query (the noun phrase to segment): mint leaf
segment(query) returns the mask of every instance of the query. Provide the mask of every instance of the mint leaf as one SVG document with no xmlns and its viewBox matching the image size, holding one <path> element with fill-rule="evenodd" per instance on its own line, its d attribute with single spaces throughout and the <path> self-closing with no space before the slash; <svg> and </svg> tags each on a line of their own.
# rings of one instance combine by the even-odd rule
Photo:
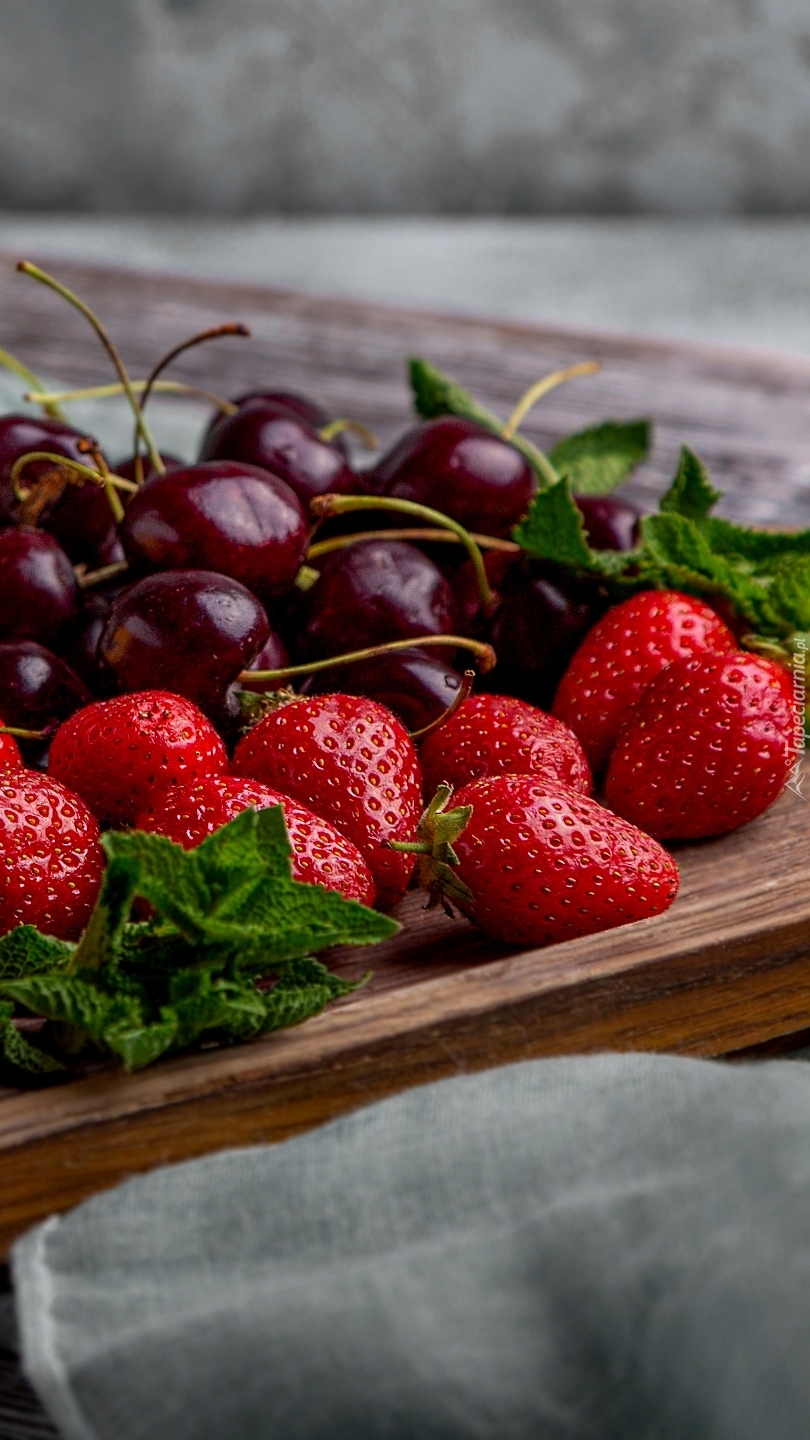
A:
<svg viewBox="0 0 810 1440">
<path fill-rule="evenodd" d="M 662 512 L 671 512 L 695 521 L 704 520 L 722 495 L 711 484 L 707 468 L 697 455 L 686 446 L 681 446 L 679 466 L 670 488 L 662 498 L 659 507 Z"/>
<path fill-rule="evenodd" d="M 283 976 L 272 989 L 263 996 L 266 1014 L 263 1034 L 298 1024 L 322 1012 L 330 1001 L 352 992 L 367 982 L 367 976 L 359 982 L 346 981 L 328 971 L 321 963 L 311 958 L 295 969 L 293 974 Z"/>
<path fill-rule="evenodd" d="M 766 609 L 775 626 L 784 626 L 792 631 L 805 632 L 810 628 L 810 554 L 782 555 L 776 562 L 767 594 Z"/>
<path fill-rule="evenodd" d="M 0 938 L 0 981 L 16 979 L 46 970 L 54 970 L 66 967 L 75 948 L 72 944 L 42 934 L 30 925 L 21 925 Z"/>
<path fill-rule="evenodd" d="M 0 1002 L 0 1061 L 31 1074 L 45 1074 L 65 1070 L 60 1062 L 27 1041 L 13 1023 L 13 1004 Z"/>
<path fill-rule="evenodd" d="M 140 868 L 131 858 L 113 857 L 107 866 L 97 904 L 82 938 L 72 956 L 68 968 L 73 973 L 85 970 L 97 970 L 114 962 L 119 940 L 127 922 L 138 884 Z"/>
<path fill-rule="evenodd" d="M 745 568 L 737 567 L 726 557 L 714 552 L 702 528 L 687 517 L 673 513 L 644 516 L 640 523 L 641 544 L 638 563 L 639 576 L 644 581 L 659 588 L 677 589 L 698 596 L 721 595 L 730 600 L 739 613 L 754 627 L 761 622 L 765 592 L 763 584 Z"/>
<path fill-rule="evenodd" d="M 592 550 L 587 542 L 583 516 L 572 495 L 569 481 L 566 475 L 558 484 L 535 494 L 525 517 L 512 532 L 513 538 L 530 556 L 606 576 L 620 576 L 632 558 L 626 553 Z"/>
<path fill-rule="evenodd" d="M 105 1044 L 105 1029 L 125 1022 L 133 1026 L 143 1022 L 142 1009 L 137 999 L 129 995 L 108 994 L 90 981 L 83 978 L 58 974 L 44 974 L 16 981 L 4 982 L 0 987 L 2 993 L 39 1016 L 69 1027 L 99 1044 Z"/>
<path fill-rule="evenodd" d="M 547 456 L 558 473 L 567 475 L 572 489 L 577 494 L 597 496 L 612 493 L 649 454 L 651 435 L 651 422 L 645 418 L 630 422 L 608 421 L 565 438 Z"/>
</svg>

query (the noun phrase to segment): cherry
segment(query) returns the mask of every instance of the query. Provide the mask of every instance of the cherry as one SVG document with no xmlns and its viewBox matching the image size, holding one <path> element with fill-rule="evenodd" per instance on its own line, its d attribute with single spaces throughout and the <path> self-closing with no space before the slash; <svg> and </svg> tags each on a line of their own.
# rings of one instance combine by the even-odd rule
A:
<svg viewBox="0 0 810 1440">
<path fill-rule="evenodd" d="M 134 455 L 122 460 L 114 467 L 114 473 L 126 479 L 137 483 L 136 464 Z M 167 471 L 185 467 L 185 462 L 172 454 L 161 453 L 161 458 Z M 158 474 L 147 454 L 141 456 L 142 480 L 147 480 Z M 126 504 L 125 497 L 122 498 Z"/>
<path fill-rule="evenodd" d="M 55 538 L 46 532 L 25 526 L 0 529 L 0 640 L 32 639 L 45 643 L 57 642 L 75 623 L 79 615 L 80 595 L 70 560 Z"/>
<path fill-rule="evenodd" d="M 240 407 L 252 401 L 262 401 L 297 416 L 315 429 L 320 430 L 330 423 L 330 415 L 316 402 L 295 392 L 279 390 L 253 392 L 237 397 L 234 403 Z"/>
<path fill-rule="evenodd" d="M 593 548 L 626 551 L 633 549 L 636 544 L 640 511 L 628 501 L 615 495 L 600 496 L 575 496 L 576 503 L 584 518 L 586 537 Z"/>
<path fill-rule="evenodd" d="M 371 492 L 414 501 L 440 510 L 473 531 L 498 536 L 507 535 L 526 510 L 537 486 L 530 464 L 515 447 L 473 421 L 447 415 L 418 426 L 401 438 L 389 453 L 380 460 L 368 479 Z"/>
<path fill-rule="evenodd" d="M 45 647 L 33 641 L 0 643 L 0 692 L 3 698 L 3 720 L 6 725 L 33 730 L 52 730 L 72 713 L 90 703 L 92 696 L 79 676 L 61 659 Z M 20 746 L 29 763 L 37 763 L 48 744 L 21 739 Z"/>
<path fill-rule="evenodd" d="M 127 557 L 136 571 L 198 568 L 215 570 L 241 582 L 265 600 L 283 593 L 292 585 L 305 552 L 309 528 L 300 501 L 284 481 L 260 467 L 229 461 L 210 461 L 175 470 L 148 480 L 127 507 L 120 533 Z"/>
<path fill-rule="evenodd" d="M 452 702 L 462 683 L 462 678 L 458 671 L 422 649 L 415 648 L 353 664 L 332 672 L 326 671 L 313 676 L 301 687 L 303 693 L 347 693 L 371 698 L 392 710 L 409 730 L 419 730 L 438 719 Z"/>
<path fill-rule="evenodd" d="M 290 664 L 289 652 L 284 641 L 276 631 L 271 629 L 267 639 L 251 663 L 244 668 L 251 670 L 272 670 L 284 668 Z"/>
<path fill-rule="evenodd" d="M 417 635 L 455 633 L 457 617 L 451 586 L 435 564 L 412 544 L 392 539 L 362 540 L 322 558 L 318 563 L 320 577 L 300 600 L 296 644 L 306 658 L 325 657 Z"/>
<path fill-rule="evenodd" d="M 103 558 L 115 542 L 115 525 L 108 500 L 102 488 L 89 481 L 83 484 L 71 483 L 41 511 L 37 523 L 56 537 L 73 563 L 86 563 L 92 567 L 108 562 Z M 0 418 L 0 523 L 13 523 L 18 502 L 11 484 L 11 472 L 17 460 L 29 451 L 47 451 L 88 465 L 88 455 L 78 448 L 85 437 L 80 432 L 58 420 L 12 414 Z M 26 489 L 54 468 L 48 461 L 33 461 L 25 468 L 19 480 Z"/>
<path fill-rule="evenodd" d="M 316 428 L 289 408 L 261 395 L 244 399 L 235 415 L 221 416 L 214 421 L 204 440 L 200 458 L 204 460 L 227 459 L 261 467 L 282 478 L 295 492 L 305 506 L 313 496 L 325 493 L 354 493 L 358 488 L 357 477 L 336 444 L 321 439 Z"/>
<path fill-rule="evenodd" d="M 121 691 L 160 689 L 171 691 L 192 700 L 217 723 L 227 717 L 226 692 L 267 641 L 270 629 L 265 611 L 256 596 L 230 577 L 207 570 L 190 569 L 164 572 L 149 576 L 124 589 L 112 606 L 99 641 L 99 655 Z"/>
<path fill-rule="evenodd" d="M 501 606 L 490 622 L 488 636 L 499 658 L 492 680 L 500 692 L 516 695 L 544 708 L 550 705 L 557 685 L 572 655 L 584 636 L 608 606 L 608 596 L 596 582 L 578 578 L 570 572 L 546 562 L 521 559 L 510 568 L 503 585 Z"/>
</svg>

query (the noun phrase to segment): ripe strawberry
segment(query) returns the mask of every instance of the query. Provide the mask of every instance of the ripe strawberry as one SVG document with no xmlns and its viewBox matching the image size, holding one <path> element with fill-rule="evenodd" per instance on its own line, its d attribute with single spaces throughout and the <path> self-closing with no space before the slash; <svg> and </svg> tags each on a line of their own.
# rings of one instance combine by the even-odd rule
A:
<svg viewBox="0 0 810 1440">
<path fill-rule="evenodd" d="M 483 694 L 468 698 L 449 719 L 425 739 L 420 751 L 426 794 L 433 794 L 440 783 L 445 781 L 455 788 L 482 777 L 503 773 L 530 773 L 561 782 L 565 786 L 585 795 L 591 792 L 591 776 L 587 760 L 578 739 L 565 724 L 522 700 L 506 696 Z"/>
<path fill-rule="evenodd" d="M 176 784 L 228 771 L 225 746 L 211 723 L 191 701 L 167 692 L 157 690 L 136 692 L 93 703 L 74 713 L 62 724 L 53 739 L 49 757 L 49 772 L 83 797 L 100 822 L 117 827 L 132 826 L 137 812 L 149 808 L 160 791 Z"/>
<path fill-rule="evenodd" d="M 734 636 L 718 615 L 703 602 L 677 592 L 647 591 L 634 596 L 608 611 L 591 629 L 570 662 L 558 688 L 552 708 L 554 715 L 566 723 L 580 739 L 595 774 L 605 769 L 627 712 L 658 673 L 672 661 L 706 653 L 724 653 L 737 648 Z"/>
<path fill-rule="evenodd" d="M 402 897 L 413 868 L 413 858 L 386 849 L 388 841 L 408 838 L 415 830 L 422 807 L 421 772 L 413 743 L 399 720 L 382 705 L 369 699 L 336 693 L 295 699 L 262 719 L 237 745 L 232 765 L 236 774 L 253 777 L 306 805 L 326 819 L 355 844 L 369 866 L 376 885 L 378 905 L 386 907 Z"/>
<path fill-rule="evenodd" d="M 15 738 L 5 733 L 0 733 L 0 771 L 7 769 L 23 769 L 23 764 L 20 751 Z M 4 722 L 0 719 L 0 727 Z"/>
<path fill-rule="evenodd" d="M 0 934 L 22 924 L 31 924 L 48 934 L 73 941 L 79 938 L 94 907 L 105 864 L 97 821 L 82 800 L 57 781 L 39 772 L 6 770 L 0 777 Z"/>
<path fill-rule="evenodd" d="M 374 885 L 371 874 L 359 851 L 330 824 L 294 800 L 255 780 L 219 775 L 179 785 L 167 792 L 153 806 L 136 817 L 136 828 L 162 834 L 189 850 L 199 844 L 206 837 L 249 807 L 260 809 L 282 804 L 292 849 L 291 866 L 293 879 L 303 882 L 322 885 L 367 905 L 374 903 Z"/>
<path fill-rule="evenodd" d="M 780 795 L 795 761 L 802 721 L 795 705 L 792 678 L 782 666 L 754 654 L 736 653 L 675 662 L 653 680 L 625 722 L 612 756 L 606 782 L 606 799 L 619 813 L 662 839 L 694 839 L 727 833 L 755 818 Z"/>
<path fill-rule="evenodd" d="M 536 776 L 508 774 L 476 780 L 456 793 L 453 812 L 444 810 L 450 787 L 441 787 L 419 824 L 419 840 L 431 850 L 419 860 L 420 879 L 433 894 L 445 894 L 476 924 L 495 939 L 523 946 L 556 943 L 659 914 L 673 902 L 678 888 L 678 866 L 656 841 L 593 800 Z"/>
</svg>

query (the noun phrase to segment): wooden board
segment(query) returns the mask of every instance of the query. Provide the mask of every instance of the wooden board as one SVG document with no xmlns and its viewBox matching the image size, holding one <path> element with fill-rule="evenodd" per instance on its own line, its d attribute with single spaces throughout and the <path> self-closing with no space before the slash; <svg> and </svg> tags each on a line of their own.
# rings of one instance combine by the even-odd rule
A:
<svg viewBox="0 0 810 1440">
<path fill-rule="evenodd" d="M 277 1140 L 383 1095 L 434 1078 L 529 1057 L 608 1048 L 669 1050 L 694 1055 L 725 1055 L 810 1027 L 810 830 L 805 800 L 787 793 L 767 816 L 732 837 L 679 849 L 683 891 L 667 916 L 604 934 L 523 954 L 492 945 L 465 922 L 423 911 L 417 895 L 402 902 L 403 933 L 372 952 L 337 957 L 342 974 L 374 968 L 371 985 L 304 1027 L 248 1045 L 168 1062 L 133 1077 L 107 1072 L 44 1091 L 0 1093 L 0 1250 L 35 1221 L 131 1174 L 228 1145 Z M 601 416 L 656 415 L 658 448 L 634 489 L 649 501 L 669 477 L 682 439 L 697 447 L 727 490 L 726 514 L 786 524 L 810 524 L 810 362 L 406 312 L 242 287 L 60 267 L 60 274 L 106 317 L 136 373 L 182 336 L 227 317 L 248 320 L 256 338 L 250 347 L 229 342 L 188 356 L 179 376 L 232 394 L 258 385 L 305 389 L 336 413 L 353 414 L 389 440 L 410 416 L 402 358 L 420 352 L 446 368 L 502 414 L 533 378 L 563 363 L 596 355 L 605 370 L 586 386 L 551 394 L 532 432 L 543 443 Z M 1 342 L 35 368 L 80 384 L 107 378 L 103 358 L 78 318 L 0 263 Z"/>
</svg>

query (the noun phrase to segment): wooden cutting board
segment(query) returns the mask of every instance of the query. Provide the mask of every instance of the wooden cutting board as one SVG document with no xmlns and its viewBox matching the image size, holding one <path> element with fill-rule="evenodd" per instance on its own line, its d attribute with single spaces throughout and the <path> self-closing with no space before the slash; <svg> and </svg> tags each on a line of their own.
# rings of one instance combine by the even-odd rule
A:
<svg viewBox="0 0 810 1440">
<path fill-rule="evenodd" d="M 767 816 L 727 839 L 678 848 L 682 893 L 666 916 L 592 937 L 521 954 L 487 941 L 464 921 L 425 911 L 414 894 L 401 905 L 402 934 L 372 951 L 339 953 L 335 964 L 347 976 L 375 970 L 370 985 L 303 1027 L 247 1045 L 163 1063 L 134 1077 L 108 1071 L 42 1091 L 0 1091 L 0 1254 L 26 1226 L 134 1173 L 226 1146 L 278 1140 L 361 1104 L 427 1080 L 526 1058 L 608 1048 L 659 1050 L 706 1056 L 725 1055 L 810 1028 L 810 811 L 802 797 L 787 792 Z M 59 274 L 104 316 L 136 374 L 185 335 L 227 318 L 246 320 L 255 332 L 252 344 L 226 341 L 183 357 L 176 377 L 227 393 L 271 386 L 305 390 L 334 413 L 360 418 L 386 442 L 407 425 L 410 413 L 403 360 L 420 353 L 446 369 L 504 415 L 534 378 L 560 365 L 595 356 L 605 367 L 593 380 L 552 393 L 525 430 L 544 445 L 598 418 L 652 414 L 658 423 L 655 453 L 631 489 L 649 504 L 671 477 L 682 440 L 698 449 L 727 495 L 722 508 L 731 517 L 785 525 L 810 525 L 810 361 L 411 312 L 242 286 L 60 266 Z M 11 260 L 0 260 L 0 342 L 36 369 L 76 384 L 107 380 L 104 357 L 78 317 L 14 272 Z"/>
</svg>

